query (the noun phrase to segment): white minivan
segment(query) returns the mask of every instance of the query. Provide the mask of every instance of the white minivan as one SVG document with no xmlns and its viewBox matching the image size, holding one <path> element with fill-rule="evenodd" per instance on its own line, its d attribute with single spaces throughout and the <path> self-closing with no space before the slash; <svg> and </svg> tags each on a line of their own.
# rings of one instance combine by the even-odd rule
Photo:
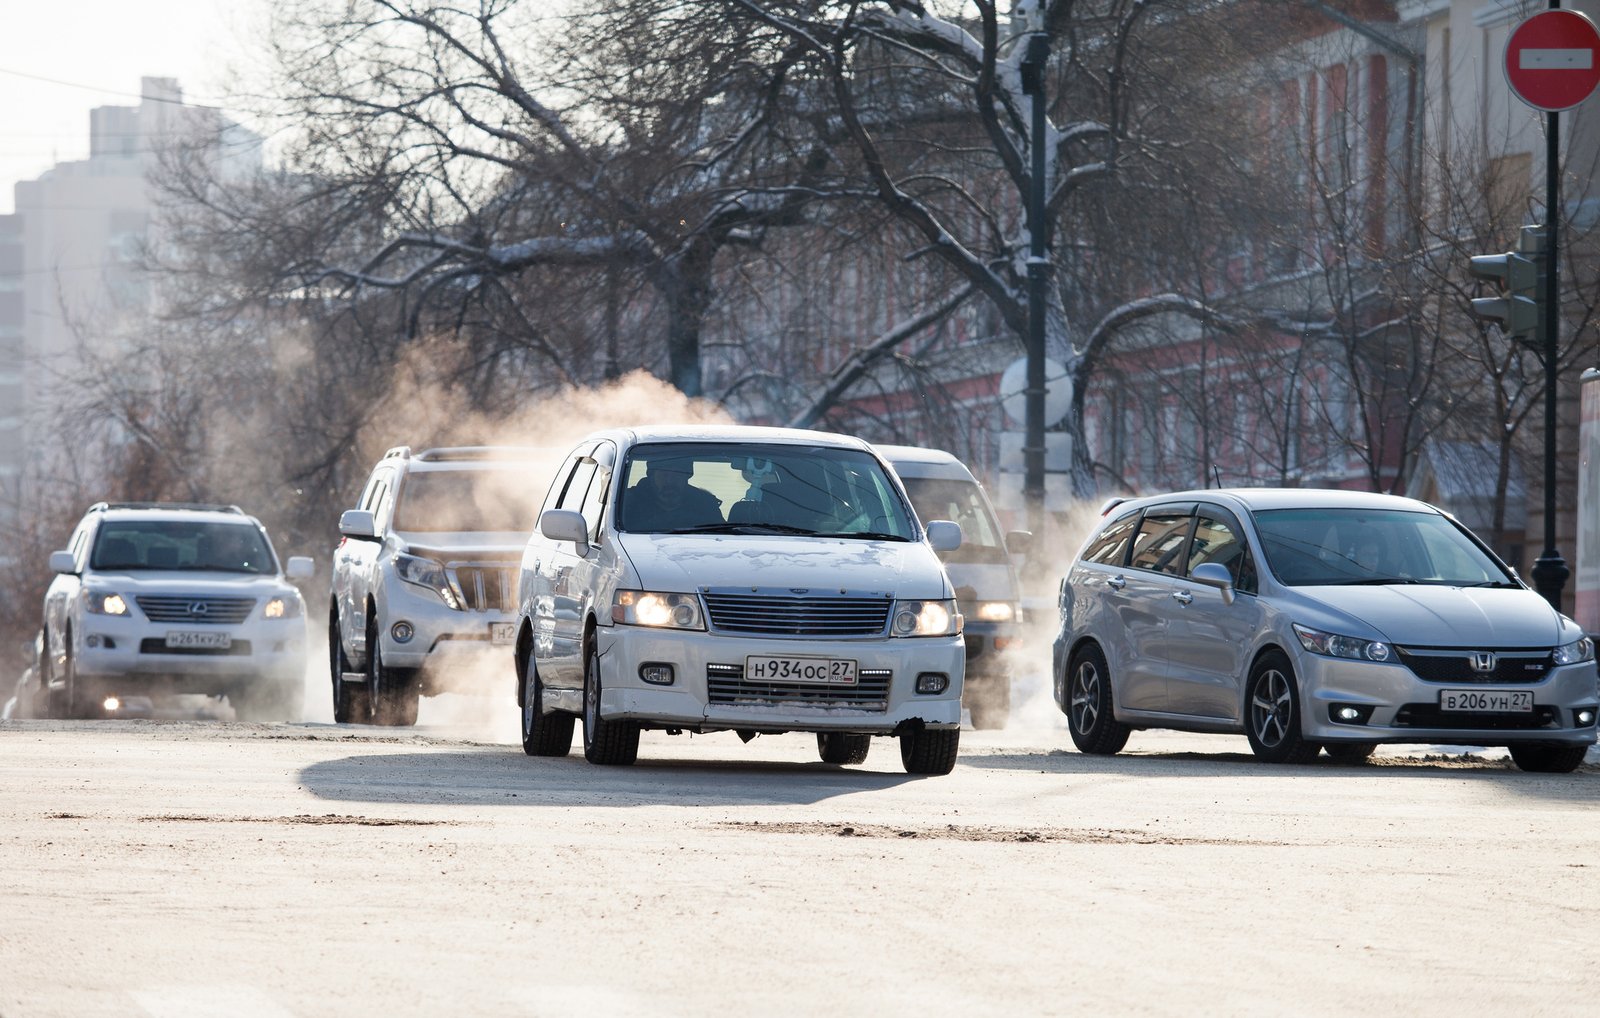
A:
<svg viewBox="0 0 1600 1018">
<path fill-rule="evenodd" d="M 862 763 L 874 736 L 897 736 L 904 768 L 914 774 L 948 774 L 957 758 L 964 662 L 961 616 L 937 552 L 960 546 L 960 527 L 949 520 L 920 524 L 894 474 L 867 443 L 853 438 L 799 430 L 727 426 L 620 429 L 596 433 L 580 442 L 557 473 L 521 562 L 515 655 L 524 749 L 530 755 L 566 755 L 576 719 L 582 716 L 586 759 L 599 764 L 632 764 L 644 729 L 686 732 L 734 731 L 747 740 L 758 734 L 815 733 L 820 757 L 830 763 Z"/>
</svg>

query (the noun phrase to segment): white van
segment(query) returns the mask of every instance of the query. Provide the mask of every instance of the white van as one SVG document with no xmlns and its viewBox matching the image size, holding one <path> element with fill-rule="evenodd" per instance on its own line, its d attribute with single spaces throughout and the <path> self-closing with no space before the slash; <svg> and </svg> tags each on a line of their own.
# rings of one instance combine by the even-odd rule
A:
<svg viewBox="0 0 1600 1018">
<path fill-rule="evenodd" d="M 952 770 L 958 751 L 964 657 L 961 614 L 935 549 L 953 550 L 961 544 L 960 528 L 950 521 L 920 524 L 893 473 L 865 441 L 817 432 L 749 427 L 660 427 L 599 432 L 579 443 L 558 471 L 521 562 L 515 655 L 524 749 L 530 755 L 566 755 L 578 716 L 583 719 L 585 757 L 598 764 L 633 764 L 643 729 L 741 734 L 815 733 L 820 757 L 830 763 L 862 763 L 874 736 L 897 736 L 904 768 L 910 773 L 941 774 Z"/>
<path fill-rule="evenodd" d="M 958 607 L 965 619 L 966 676 L 964 698 L 974 728 L 1003 728 L 1008 718 L 1013 665 L 1021 640 L 1021 586 L 1010 553 L 1027 553 L 1033 536 L 1024 530 L 1003 534 L 992 505 L 978 481 L 959 459 L 945 451 L 908 446 L 874 445 L 879 454 L 891 462 L 921 519 L 950 519 L 962 527 L 961 547 L 941 554 L 956 594 Z"/>
</svg>

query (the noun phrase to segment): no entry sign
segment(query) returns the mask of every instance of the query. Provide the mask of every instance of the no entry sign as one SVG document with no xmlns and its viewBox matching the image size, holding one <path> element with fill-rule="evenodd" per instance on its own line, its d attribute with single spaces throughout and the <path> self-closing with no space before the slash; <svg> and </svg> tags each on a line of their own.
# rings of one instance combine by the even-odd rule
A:
<svg viewBox="0 0 1600 1018">
<path fill-rule="evenodd" d="M 1543 111 L 1554 112 L 1570 109 L 1582 103 L 1600 83 L 1600 32 L 1589 18 L 1577 11 L 1557 9 L 1543 12 L 1528 18 L 1513 30 L 1506 45 L 1504 63 L 1506 78 L 1513 92 L 1525 103 Z"/>
</svg>

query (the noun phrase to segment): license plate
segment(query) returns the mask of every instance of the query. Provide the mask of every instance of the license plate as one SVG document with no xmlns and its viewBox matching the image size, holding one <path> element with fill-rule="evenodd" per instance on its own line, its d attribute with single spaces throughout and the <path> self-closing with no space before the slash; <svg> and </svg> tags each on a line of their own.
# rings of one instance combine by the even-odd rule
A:
<svg viewBox="0 0 1600 1018">
<path fill-rule="evenodd" d="M 168 648 L 193 648 L 226 649 L 231 647 L 231 634 L 226 632 L 168 631 L 165 637 L 165 643 Z"/>
<path fill-rule="evenodd" d="M 748 681 L 761 681 L 853 685 L 857 684 L 857 664 L 856 660 L 781 656 L 747 656 L 745 663 L 744 677 Z"/>
<path fill-rule="evenodd" d="M 515 624 L 510 622 L 489 623 L 489 634 L 492 645 L 511 645 L 515 640 Z"/>
<path fill-rule="evenodd" d="M 1440 709 L 1444 711 L 1465 712 L 1520 713 L 1532 712 L 1534 708 L 1534 699 L 1532 691 L 1525 690 L 1513 691 L 1457 689 L 1447 689 L 1440 692 Z"/>
</svg>

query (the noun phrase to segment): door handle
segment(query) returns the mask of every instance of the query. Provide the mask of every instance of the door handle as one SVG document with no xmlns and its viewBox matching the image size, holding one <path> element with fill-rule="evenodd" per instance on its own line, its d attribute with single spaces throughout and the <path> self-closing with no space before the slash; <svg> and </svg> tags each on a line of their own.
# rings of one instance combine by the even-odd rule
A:
<svg viewBox="0 0 1600 1018">
<path fill-rule="evenodd" d="M 1186 591 L 1178 591 L 1171 594 L 1172 599 L 1176 600 L 1182 604 L 1187 605 L 1191 603 L 1193 599 L 1193 595 Z"/>
<path fill-rule="evenodd" d="M 1124 588 L 1126 584 L 1126 579 L 1120 575 L 1107 578 L 1106 585 L 1114 589 L 1119 590 Z"/>
</svg>

